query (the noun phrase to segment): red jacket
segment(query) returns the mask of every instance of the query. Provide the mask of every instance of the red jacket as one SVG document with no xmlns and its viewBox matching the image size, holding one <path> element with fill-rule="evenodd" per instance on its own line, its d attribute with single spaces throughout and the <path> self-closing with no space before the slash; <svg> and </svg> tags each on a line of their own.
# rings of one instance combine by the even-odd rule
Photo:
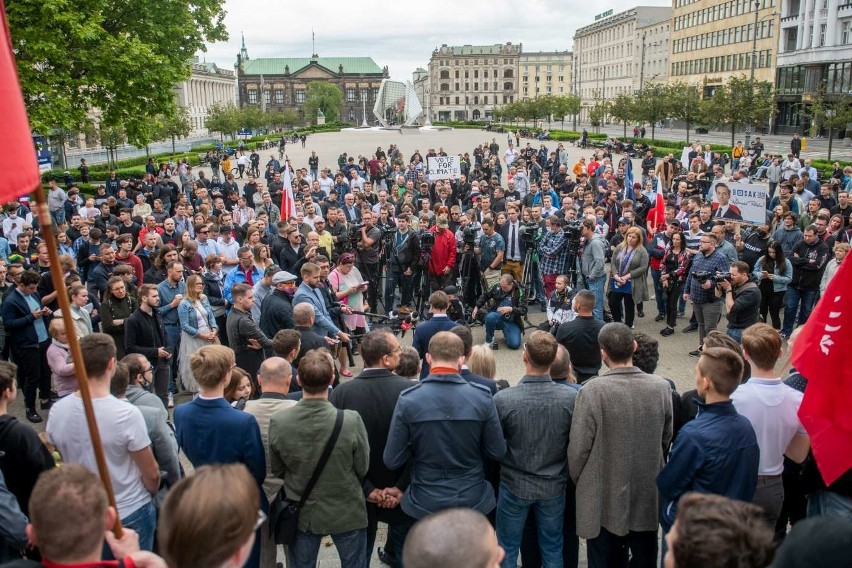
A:
<svg viewBox="0 0 852 568">
<path fill-rule="evenodd" d="M 447 229 L 438 230 L 436 226 L 429 230 L 435 234 L 435 240 L 428 266 L 429 273 L 435 275 L 441 275 L 446 267 L 453 268 L 455 264 L 456 254 L 456 246 L 455 235 Z"/>
</svg>

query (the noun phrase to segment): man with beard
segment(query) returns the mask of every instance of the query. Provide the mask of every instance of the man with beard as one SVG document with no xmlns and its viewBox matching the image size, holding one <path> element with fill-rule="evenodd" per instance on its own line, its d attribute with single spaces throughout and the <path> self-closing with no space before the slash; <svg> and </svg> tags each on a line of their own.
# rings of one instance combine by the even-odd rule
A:
<svg viewBox="0 0 852 568">
<path fill-rule="evenodd" d="M 770 242 L 769 225 L 761 225 L 744 239 L 738 231 L 734 237 L 734 244 L 741 260 L 747 263 L 749 267 L 749 272 L 753 270 L 757 260 L 766 254 Z"/>
</svg>

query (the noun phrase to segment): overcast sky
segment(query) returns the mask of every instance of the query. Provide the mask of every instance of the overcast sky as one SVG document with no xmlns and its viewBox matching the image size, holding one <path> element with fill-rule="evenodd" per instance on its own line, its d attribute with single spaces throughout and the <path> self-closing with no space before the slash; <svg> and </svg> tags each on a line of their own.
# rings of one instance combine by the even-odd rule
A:
<svg viewBox="0 0 852 568">
<path fill-rule="evenodd" d="M 226 21 L 230 41 L 208 45 L 206 60 L 227 68 L 233 68 L 240 45 L 240 33 L 244 32 L 249 57 L 311 57 L 311 30 L 316 32 L 316 53 L 326 57 L 369 56 L 381 67 L 388 65 L 391 78 L 404 81 L 411 79 L 411 73 L 418 67 L 426 68 L 433 50 L 445 43 L 449 45 L 486 45 L 509 42 L 523 44 L 524 51 L 551 51 L 572 49 L 574 32 L 578 28 L 592 23 L 596 14 L 612 9 L 614 14 L 636 5 L 636 1 L 614 0 L 600 4 L 575 0 L 525 0 L 521 2 L 502 0 L 435 0 L 413 3 L 397 0 L 363 0 L 348 2 L 329 0 L 314 2 L 271 2 L 267 0 L 226 0 Z M 662 6 L 671 4 L 671 0 L 645 0 L 642 5 Z"/>
</svg>

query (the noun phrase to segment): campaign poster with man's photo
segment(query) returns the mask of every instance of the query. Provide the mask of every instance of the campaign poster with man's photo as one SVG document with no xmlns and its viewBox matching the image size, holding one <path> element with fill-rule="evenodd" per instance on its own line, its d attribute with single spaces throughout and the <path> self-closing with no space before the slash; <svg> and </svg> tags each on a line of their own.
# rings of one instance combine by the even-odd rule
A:
<svg viewBox="0 0 852 568">
<path fill-rule="evenodd" d="M 760 225 L 766 223 L 766 207 L 767 187 L 763 185 L 732 182 L 716 183 L 711 190 L 712 198 L 712 217 L 751 224 Z"/>
</svg>

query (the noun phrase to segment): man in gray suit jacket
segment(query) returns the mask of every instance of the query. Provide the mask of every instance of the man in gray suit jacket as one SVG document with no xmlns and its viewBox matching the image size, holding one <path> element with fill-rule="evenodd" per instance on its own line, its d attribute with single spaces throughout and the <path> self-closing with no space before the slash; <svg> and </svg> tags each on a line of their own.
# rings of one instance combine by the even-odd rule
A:
<svg viewBox="0 0 852 568">
<path fill-rule="evenodd" d="M 632 556 L 631 567 L 654 568 L 657 564 L 657 531 L 660 505 L 655 480 L 664 463 L 664 452 L 672 438 L 673 411 L 670 385 L 661 377 L 646 374 L 632 364 L 636 344 L 631 329 L 621 323 L 611 323 L 602 328 L 598 337 L 602 358 L 609 371 L 587 381 L 577 396 L 571 428 L 568 452 L 569 472 L 577 487 L 577 529 L 579 537 L 587 539 L 589 568 L 627 565 L 628 553 Z"/>
</svg>

